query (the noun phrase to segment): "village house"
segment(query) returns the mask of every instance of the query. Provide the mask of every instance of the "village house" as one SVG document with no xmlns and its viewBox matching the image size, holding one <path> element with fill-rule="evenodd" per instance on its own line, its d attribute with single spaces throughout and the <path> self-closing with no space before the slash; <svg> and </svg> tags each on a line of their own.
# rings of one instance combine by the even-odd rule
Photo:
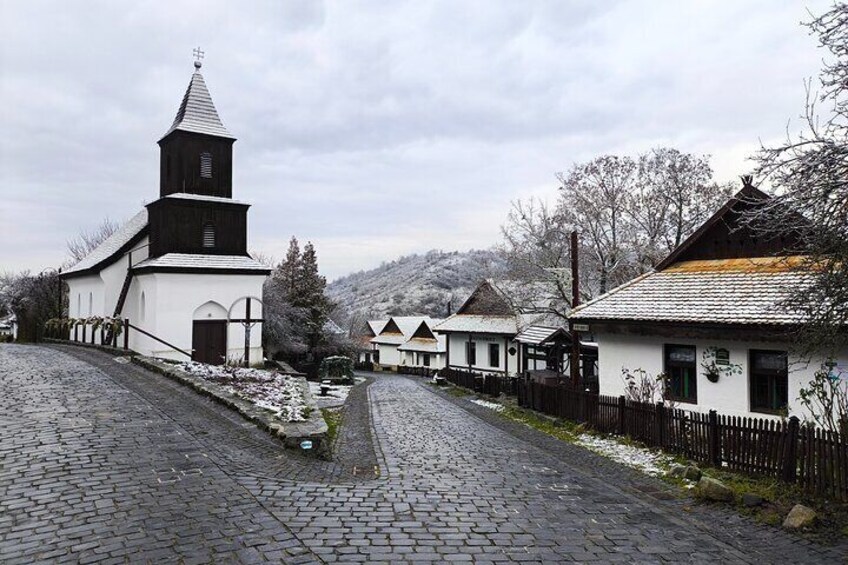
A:
<svg viewBox="0 0 848 565">
<path fill-rule="evenodd" d="M 379 334 L 389 320 L 372 320 L 365 322 L 361 331 L 354 338 L 359 348 L 359 363 L 378 363 L 378 345 L 370 341 Z"/>
<path fill-rule="evenodd" d="M 425 366 L 419 363 L 427 359 L 431 362 L 435 362 L 435 358 L 439 351 L 438 345 L 432 346 L 428 333 L 432 335 L 432 326 L 439 322 L 427 316 L 393 316 L 385 323 L 376 336 L 370 340 L 375 352 L 374 362 L 380 369 L 396 371 L 400 365 L 419 366 Z M 426 358 L 415 354 L 427 353 L 432 356 Z M 405 345 L 409 345 L 409 349 L 400 350 Z"/>
<path fill-rule="evenodd" d="M 85 258 L 61 275 L 69 287 L 70 318 L 119 317 L 130 320 L 129 348 L 146 355 L 185 360 L 187 352 L 196 360 L 217 365 L 231 358 L 243 360 L 246 348 L 250 363 L 262 362 L 261 327 L 254 327 L 246 347 L 244 325 L 261 318 L 262 285 L 270 270 L 250 257 L 247 251 L 247 203 L 232 199 L 232 148 L 235 138 L 222 124 L 200 71 L 199 59 L 173 123 L 160 140 L 160 195 Z"/>
<path fill-rule="evenodd" d="M 446 343 L 446 336 L 435 334 L 431 326 L 439 320 L 422 320 L 418 327 L 409 339 L 398 347 L 401 365 L 405 366 L 437 370 L 445 367 Z"/>
<path fill-rule="evenodd" d="M 434 327 L 435 332 L 446 337 L 445 366 L 451 369 L 464 370 L 484 374 L 512 376 L 528 373 L 536 373 L 548 380 L 555 380 L 568 371 L 568 353 L 570 349 L 571 337 L 567 330 L 548 313 L 523 313 L 512 302 L 505 292 L 492 281 L 483 281 L 472 293 L 463 305 L 452 315 Z M 581 345 L 581 362 L 585 367 L 585 378 L 590 381 L 594 379 L 594 365 L 593 358 L 587 362 L 586 355 L 593 357 L 593 346 L 590 342 Z"/>
<path fill-rule="evenodd" d="M 748 183 L 737 194 L 653 270 L 573 310 L 570 321 L 591 331 L 599 345 L 599 393 L 606 395 L 624 395 L 623 371 L 643 370 L 653 378 L 664 374 L 667 379 L 666 396 L 684 408 L 699 411 L 715 410 L 729 415 L 804 415 L 798 393 L 819 370 L 843 372 L 842 378 L 848 377 L 848 351 L 843 351 L 835 358 L 802 359 L 793 351 L 792 330 L 803 321 L 803 315 L 783 307 L 784 301 L 805 288 L 810 274 L 799 268 L 805 258 L 785 255 L 784 249 L 792 248 L 793 241 L 763 238 L 744 224 L 742 212 L 769 197 Z"/>
</svg>

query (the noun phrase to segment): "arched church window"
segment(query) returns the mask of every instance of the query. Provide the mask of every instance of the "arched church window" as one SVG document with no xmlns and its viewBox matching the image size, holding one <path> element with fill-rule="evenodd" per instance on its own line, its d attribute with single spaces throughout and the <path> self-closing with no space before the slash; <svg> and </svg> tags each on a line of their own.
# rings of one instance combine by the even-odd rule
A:
<svg viewBox="0 0 848 565">
<path fill-rule="evenodd" d="M 203 239 L 202 243 L 204 248 L 211 248 L 215 247 L 215 227 L 210 223 L 206 223 L 203 228 Z"/>
<path fill-rule="evenodd" d="M 141 294 L 140 301 L 140 305 L 139 312 L 141 322 L 145 321 L 146 311 L 146 300 L 145 293 L 143 292 Z"/>
<path fill-rule="evenodd" d="M 212 178 L 212 154 L 209 152 L 203 152 L 200 156 L 200 176 L 203 178 Z"/>
<path fill-rule="evenodd" d="M 88 308 L 88 314 L 89 318 L 92 314 L 93 310 L 93 295 L 90 291 L 89 295 Z"/>
<path fill-rule="evenodd" d="M 76 312 L 77 317 L 81 317 L 82 313 L 81 302 L 81 293 L 78 293 L 78 296 Z"/>
</svg>

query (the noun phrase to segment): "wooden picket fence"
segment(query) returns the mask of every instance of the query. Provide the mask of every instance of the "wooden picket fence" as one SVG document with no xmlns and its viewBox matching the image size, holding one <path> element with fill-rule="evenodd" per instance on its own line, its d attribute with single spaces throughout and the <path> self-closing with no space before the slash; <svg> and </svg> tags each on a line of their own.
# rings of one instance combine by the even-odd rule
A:
<svg viewBox="0 0 848 565">
<path fill-rule="evenodd" d="M 566 386 L 552 386 L 522 380 L 516 383 L 519 405 L 559 418 L 583 423 L 597 431 L 627 436 L 648 446 L 659 448 L 695 461 L 752 475 L 772 477 L 791 483 L 795 483 L 821 496 L 848 501 L 848 439 L 838 433 L 800 424 L 794 415 L 785 422 L 771 419 L 721 415 L 713 411 L 702 413 L 669 408 L 661 403 L 649 404 L 630 401 L 624 397 L 605 396 L 572 389 Z M 468 388 L 459 377 L 450 382 Z"/>
</svg>

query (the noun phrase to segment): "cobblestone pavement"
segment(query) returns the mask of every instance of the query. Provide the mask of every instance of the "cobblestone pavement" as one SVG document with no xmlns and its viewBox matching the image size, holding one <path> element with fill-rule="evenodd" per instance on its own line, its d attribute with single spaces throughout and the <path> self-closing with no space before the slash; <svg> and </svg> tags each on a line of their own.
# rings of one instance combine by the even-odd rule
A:
<svg viewBox="0 0 848 565">
<path fill-rule="evenodd" d="M 666 500 L 662 485 L 587 452 L 512 423 L 470 403 L 435 393 L 418 381 L 401 377 L 378 377 L 367 387 L 355 388 L 346 407 L 336 463 L 317 461 L 282 449 L 280 443 L 222 407 L 158 375 L 116 361 L 106 354 L 79 349 L 2 345 L 0 353 L 0 562 L 220 562 L 502 562 L 622 561 L 627 562 L 836 562 L 844 556 L 835 548 L 821 548 L 715 508 L 699 507 L 687 513 L 679 500 Z"/>
</svg>

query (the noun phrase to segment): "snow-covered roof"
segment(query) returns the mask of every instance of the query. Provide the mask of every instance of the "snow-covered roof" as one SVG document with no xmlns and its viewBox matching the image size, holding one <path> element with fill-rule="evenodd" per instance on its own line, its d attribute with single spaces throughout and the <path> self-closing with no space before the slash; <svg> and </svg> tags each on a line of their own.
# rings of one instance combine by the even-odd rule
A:
<svg viewBox="0 0 848 565">
<path fill-rule="evenodd" d="M 173 123 L 169 129 L 162 138 L 177 130 L 210 135 L 232 139 L 236 139 L 223 125 L 215 107 L 201 73 L 197 70 L 193 74 Z"/>
<path fill-rule="evenodd" d="M 134 266 L 134 270 L 151 268 L 162 269 L 211 269 L 225 271 L 229 270 L 248 271 L 255 271 L 259 273 L 269 273 L 271 269 L 265 265 L 247 256 L 217 255 L 211 255 L 176 253 L 169 253 L 158 257 L 147 259 Z"/>
<path fill-rule="evenodd" d="M 518 333 L 518 319 L 516 315 L 506 316 L 498 316 L 467 314 L 454 314 L 433 328 L 435 332 L 455 332 L 484 333 L 505 334 L 514 335 Z"/>
<path fill-rule="evenodd" d="M 645 274 L 575 309 L 569 318 L 576 321 L 591 320 L 680 322 L 689 323 L 752 324 L 776 325 L 801 323 L 805 320 L 801 312 L 791 311 L 781 306 L 783 302 L 802 291 L 811 283 L 813 274 L 798 267 L 804 264 L 804 257 L 765 257 L 716 260 L 695 260 L 676 263 L 661 271 Z"/>
<path fill-rule="evenodd" d="M 388 322 L 387 318 L 386 320 L 375 320 L 366 322 L 369 327 L 375 336 L 379 334 Z"/>
<path fill-rule="evenodd" d="M 515 337 L 515 341 L 533 345 L 540 345 L 556 334 L 564 329 L 560 327 L 550 327 L 533 325 L 525 328 Z"/>
<path fill-rule="evenodd" d="M 411 338 L 423 321 L 431 327 L 439 320 L 434 320 L 428 316 L 394 316 L 388 320 L 377 336 L 371 339 L 371 343 L 391 345 L 401 345 Z M 400 331 L 400 333 L 392 331 L 395 328 L 391 326 L 391 321 Z"/>
<path fill-rule="evenodd" d="M 229 198 L 212 196 L 199 194 L 185 193 L 173 193 L 165 196 L 164 198 L 169 198 L 186 200 L 199 201 L 245 205 L 249 206 L 250 204 L 244 201 L 240 201 Z"/>
<path fill-rule="evenodd" d="M 66 275 L 90 269 L 111 258 L 134 239 L 140 232 L 146 228 L 148 222 L 147 211 L 145 208 L 124 224 L 114 233 L 93 250 L 89 255 L 73 266 L 64 271 L 62 275 Z"/>
<path fill-rule="evenodd" d="M 437 339 L 417 338 L 413 338 L 407 341 L 398 347 L 398 350 L 403 351 L 410 351 L 430 353 L 442 353 L 446 352 L 446 336 L 440 334 Z"/>
</svg>

